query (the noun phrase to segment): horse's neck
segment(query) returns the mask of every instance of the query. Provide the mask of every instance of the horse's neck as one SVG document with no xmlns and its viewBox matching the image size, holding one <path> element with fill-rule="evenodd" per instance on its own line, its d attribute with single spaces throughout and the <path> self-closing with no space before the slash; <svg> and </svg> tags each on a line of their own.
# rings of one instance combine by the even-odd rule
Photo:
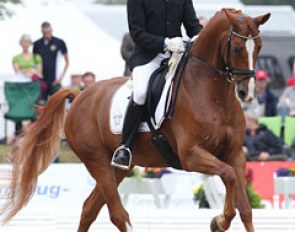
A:
<svg viewBox="0 0 295 232">
<path fill-rule="evenodd" d="M 199 66 L 197 67 L 193 65 L 189 65 L 186 70 L 186 74 L 183 80 L 183 87 L 190 97 L 190 99 L 196 99 L 201 105 L 205 104 L 206 106 L 211 104 L 216 105 L 216 103 L 225 107 L 237 101 L 235 90 L 235 83 L 231 83 L 227 81 L 225 77 L 218 74 L 208 68 L 204 66 Z M 202 99 L 201 102 L 198 100 Z"/>
<path fill-rule="evenodd" d="M 195 62 L 190 62 L 186 70 L 188 72 L 184 79 L 184 87 L 190 94 L 193 98 L 198 99 L 202 94 L 202 100 L 204 104 L 212 104 L 219 103 L 226 108 L 233 103 L 237 103 L 237 100 L 235 90 L 235 84 L 228 81 L 225 76 L 221 75 L 208 66 L 198 63 L 197 66 Z M 192 55 L 202 61 L 209 64 L 213 67 L 221 69 L 225 66 L 222 52 L 221 47 L 225 45 L 221 41 L 221 36 L 226 36 L 228 28 L 224 28 L 224 25 L 223 28 L 213 28 L 209 30 L 208 29 L 201 34 L 196 43 L 192 49 Z"/>
<path fill-rule="evenodd" d="M 225 68 L 224 55 L 224 48 L 225 46 L 223 38 L 227 36 L 230 29 L 230 25 L 225 16 L 223 12 L 219 12 L 218 15 L 214 16 L 215 19 L 206 26 L 196 42 L 192 48 L 192 55 L 202 61 L 216 68 L 221 69 Z M 211 68 L 203 64 L 200 64 L 195 68 L 190 69 L 192 73 L 199 77 L 197 81 L 202 81 L 206 82 L 202 88 L 208 89 L 208 93 L 213 92 L 214 96 L 219 98 L 228 99 L 232 100 L 236 98 L 235 93 L 235 85 L 227 81 L 225 77 L 219 74 Z M 201 86 L 192 79 L 191 87 L 195 84 Z M 205 90 L 201 92 L 206 92 Z"/>
<path fill-rule="evenodd" d="M 219 13 L 220 15 L 204 28 L 204 31 L 200 35 L 194 46 L 193 45 L 192 55 L 203 61 L 212 65 L 215 67 L 221 68 L 224 64 L 223 60 L 222 47 L 225 44 L 222 44 L 221 40 L 227 33 L 230 27 L 228 22 L 225 18 L 225 16 L 221 14 L 223 13 Z"/>
</svg>

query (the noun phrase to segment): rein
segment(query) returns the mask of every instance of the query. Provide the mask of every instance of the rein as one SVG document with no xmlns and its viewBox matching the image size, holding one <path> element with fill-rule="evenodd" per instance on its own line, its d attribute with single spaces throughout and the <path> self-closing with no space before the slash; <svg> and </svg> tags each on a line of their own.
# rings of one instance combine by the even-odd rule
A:
<svg viewBox="0 0 295 232">
<path fill-rule="evenodd" d="M 232 67 L 231 62 L 231 41 L 232 35 L 245 39 L 252 39 L 252 40 L 257 38 L 261 36 L 259 34 L 255 36 L 244 36 L 238 33 L 233 30 L 232 26 L 228 34 L 226 46 L 226 59 L 225 68 L 223 69 L 217 68 L 210 64 L 201 60 L 198 58 L 194 56 L 191 57 L 193 61 L 194 61 L 207 67 L 214 71 L 220 75 L 225 76 L 227 81 L 231 83 L 235 81 L 242 82 L 242 81 L 250 79 L 252 77 L 254 77 L 255 71 L 253 70 L 246 70 L 236 69 Z M 240 76 L 247 76 L 242 79 L 236 80 Z"/>
<path fill-rule="evenodd" d="M 180 86 L 181 82 L 183 78 L 183 72 L 185 67 L 190 53 L 190 49 L 191 49 L 193 43 L 189 42 L 187 43 L 186 44 L 186 48 L 184 53 L 176 70 L 173 82 L 176 82 L 176 86 L 174 96 L 172 96 L 172 100 L 168 111 L 165 116 L 166 117 L 171 119 L 174 113 L 176 106 L 176 102 Z M 167 99 L 166 102 L 168 102 Z M 167 107 L 166 105 L 165 108 Z"/>
</svg>

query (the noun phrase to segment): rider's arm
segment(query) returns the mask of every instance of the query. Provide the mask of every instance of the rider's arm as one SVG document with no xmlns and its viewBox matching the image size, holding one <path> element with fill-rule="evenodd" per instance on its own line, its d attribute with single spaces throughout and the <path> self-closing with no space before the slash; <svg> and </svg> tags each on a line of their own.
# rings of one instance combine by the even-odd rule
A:
<svg viewBox="0 0 295 232">
<path fill-rule="evenodd" d="M 198 34 L 202 29 L 203 27 L 199 22 L 198 18 L 196 17 L 196 13 L 193 6 L 192 0 L 185 0 L 184 11 L 184 18 L 183 23 L 187 33 L 187 35 L 191 38 Z"/>
<path fill-rule="evenodd" d="M 153 34 L 148 33 L 146 29 L 146 21 L 144 9 L 143 2 L 142 0 L 128 0 L 127 8 L 128 14 L 128 16 L 129 30 L 134 41 L 137 45 L 143 48 L 152 52 L 158 53 L 163 51 L 164 47 L 163 48 L 165 37 L 152 35 Z"/>
</svg>

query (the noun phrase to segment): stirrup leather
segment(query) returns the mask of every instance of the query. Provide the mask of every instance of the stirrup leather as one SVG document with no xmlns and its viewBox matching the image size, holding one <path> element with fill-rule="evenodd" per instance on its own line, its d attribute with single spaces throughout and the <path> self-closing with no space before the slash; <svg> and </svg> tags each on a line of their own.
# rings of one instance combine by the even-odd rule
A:
<svg viewBox="0 0 295 232">
<path fill-rule="evenodd" d="M 111 165 L 115 167 L 119 168 L 123 170 L 129 170 L 131 166 L 132 160 L 132 153 L 130 149 L 124 145 L 119 146 L 115 151 L 114 151 L 111 162 Z M 119 150 L 123 150 L 122 149 L 127 151 L 129 154 L 129 162 L 128 166 L 120 165 L 114 162 L 114 159 L 116 155 Z"/>
</svg>

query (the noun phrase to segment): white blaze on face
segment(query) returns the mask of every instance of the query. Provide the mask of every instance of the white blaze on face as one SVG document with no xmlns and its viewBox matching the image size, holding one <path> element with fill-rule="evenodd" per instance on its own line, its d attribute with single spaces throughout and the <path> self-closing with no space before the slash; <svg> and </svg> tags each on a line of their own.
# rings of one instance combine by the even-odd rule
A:
<svg viewBox="0 0 295 232">
<path fill-rule="evenodd" d="M 254 54 L 255 44 L 253 39 L 247 39 L 246 43 L 246 47 L 248 54 L 248 62 L 249 70 L 254 70 L 254 60 L 253 62 Z M 255 81 L 254 77 L 251 77 L 248 83 L 248 95 L 246 99 L 244 100 L 248 101 L 252 101 L 250 100 L 254 99 L 255 87 Z"/>
</svg>

